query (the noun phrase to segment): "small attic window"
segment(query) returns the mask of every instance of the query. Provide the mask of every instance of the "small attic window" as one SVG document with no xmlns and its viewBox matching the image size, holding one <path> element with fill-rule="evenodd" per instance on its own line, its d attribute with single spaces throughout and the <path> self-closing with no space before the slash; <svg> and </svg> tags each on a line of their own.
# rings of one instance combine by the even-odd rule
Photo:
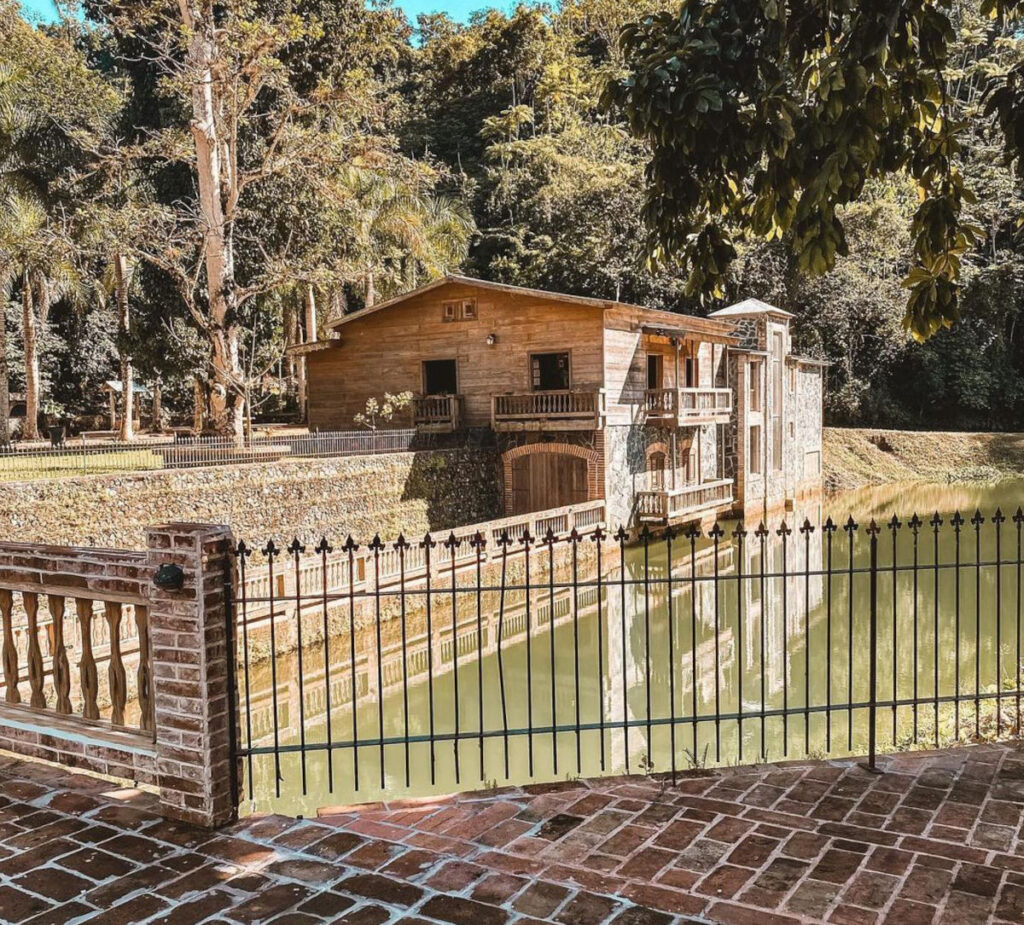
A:
<svg viewBox="0 0 1024 925">
<path fill-rule="evenodd" d="M 443 322 L 469 321 L 477 319 L 477 303 L 475 299 L 461 299 L 442 303 L 442 318 Z"/>
</svg>

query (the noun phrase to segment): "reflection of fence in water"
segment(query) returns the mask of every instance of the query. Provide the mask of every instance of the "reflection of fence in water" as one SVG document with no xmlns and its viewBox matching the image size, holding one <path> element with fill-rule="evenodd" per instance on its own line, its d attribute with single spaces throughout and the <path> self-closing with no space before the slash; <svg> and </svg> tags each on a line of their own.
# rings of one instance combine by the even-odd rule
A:
<svg viewBox="0 0 1024 925">
<path fill-rule="evenodd" d="M 457 637 L 460 665 L 466 660 L 494 656 L 499 648 L 498 625 L 501 621 L 501 647 L 521 646 L 527 638 L 527 618 L 532 632 L 565 626 L 576 620 L 600 619 L 599 605 L 610 628 L 617 626 L 619 601 L 613 592 L 617 586 L 619 562 L 603 574 L 600 589 L 594 572 L 581 576 L 574 603 L 574 589 L 556 581 L 553 600 L 543 579 L 531 587 L 529 608 L 526 604 L 526 590 L 517 584 L 506 588 L 504 612 L 492 608 L 482 614 L 478 634 L 476 612 L 459 619 Z M 407 637 L 404 649 L 400 640 L 383 647 L 380 665 L 384 699 L 407 685 L 423 684 L 432 669 L 435 681 L 455 666 L 451 625 L 435 626 L 432 639 L 423 631 Z M 301 689 L 296 675 L 277 679 L 277 734 L 282 743 L 297 741 L 300 715 L 309 726 L 327 718 L 328 689 L 322 651 L 306 659 L 316 667 L 305 670 Z M 333 716 L 347 723 L 351 714 L 353 677 L 349 655 L 348 633 L 330 638 L 330 702 Z M 730 546 L 697 549 L 692 563 L 688 553 L 672 563 L 676 581 L 672 594 L 685 599 L 693 590 L 685 579 L 692 575 L 705 579 L 715 572 L 714 558 L 717 554 L 719 573 L 731 569 L 735 550 Z M 249 679 L 250 698 L 246 707 L 243 678 L 241 709 L 251 717 L 253 743 L 265 744 L 274 736 L 273 694 L 265 665 L 258 680 Z M 377 689 L 377 663 L 375 646 L 367 627 L 357 633 L 355 682 L 357 707 L 375 705 L 382 699 Z M 667 569 L 663 565 L 653 568 L 648 600 L 652 608 L 664 607 L 668 596 Z M 697 663 L 704 668 L 714 664 L 715 642 L 706 639 L 697 646 Z M 699 697 L 710 698 L 714 683 L 709 671 L 698 672 Z M 724 652 L 718 661 L 726 665 L 734 656 L 731 632 L 719 638 Z M 450 599 L 450 587 L 433 587 L 431 597 Z M 328 601 L 329 608 L 348 611 L 349 601 L 344 599 Z M 710 586 L 704 581 L 696 589 L 701 596 L 710 595 Z M 710 608 L 700 605 L 701 621 L 709 620 Z M 473 586 L 459 588 L 459 595 L 473 595 Z M 609 630 L 608 645 L 614 639 Z"/>
<path fill-rule="evenodd" d="M 381 670 L 384 681 L 384 696 L 401 688 L 404 682 L 412 686 L 424 681 L 432 668 L 436 678 L 455 667 L 451 626 L 437 629 L 432 642 L 424 633 L 407 640 L 404 659 L 401 644 L 391 646 L 382 653 Z M 523 602 L 505 611 L 503 618 L 495 612 L 484 616 L 478 633 L 475 616 L 463 620 L 458 627 L 459 658 L 493 656 L 498 650 L 498 620 L 502 620 L 501 646 L 514 645 L 526 639 L 527 608 Z M 284 741 L 297 738 L 298 698 L 302 697 L 306 723 L 316 723 L 326 717 L 328 687 L 320 655 L 321 667 L 305 675 L 301 691 L 295 676 L 278 682 L 278 731 Z M 352 706 L 352 674 L 344 638 L 332 637 L 331 642 L 332 661 L 331 668 L 330 701 L 339 716 L 347 716 Z M 381 699 L 376 687 L 377 667 L 375 652 L 371 647 L 362 647 L 356 662 L 356 687 L 359 706 L 376 703 Z M 555 628 L 572 621 L 572 592 L 566 589 L 557 594 L 556 601 L 531 604 L 530 615 L 534 629 L 551 625 L 553 609 Z M 265 740 L 273 735 L 274 727 L 269 718 L 273 715 L 272 693 L 268 685 L 250 698 L 249 713 L 253 720 L 253 742 Z M 581 590 L 578 595 L 578 617 L 582 619 L 597 613 L 597 586 Z M 332 655 L 339 649 L 343 657 L 336 661 Z M 241 709 L 247 709 L 243 698 Z"/>
</svg>

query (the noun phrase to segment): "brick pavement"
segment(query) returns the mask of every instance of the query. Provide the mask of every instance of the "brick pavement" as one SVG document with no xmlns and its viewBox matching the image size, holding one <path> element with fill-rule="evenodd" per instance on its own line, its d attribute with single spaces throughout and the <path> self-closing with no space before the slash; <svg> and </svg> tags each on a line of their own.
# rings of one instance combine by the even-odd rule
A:
<svg viewBox="0 0 1024 925">
<path fill-rule="evenodd" d="M 315 822 L 263 815 L 212 834 L 158 818 L 152 796 L 50 767 L 0 758 L 0 921 L 41 923 L 305 923 L 497 925 L 556 921 L 560 925 L 669 925 L 673 922 L 769 925 L 801 922 L 971 925 L 1024 922 L 1024 752 L 1010 745 L 988 745 L 942 752 L 909 754 L 887 759 L 887 774 L 872 777 L 851 762 L 789 764 L 691 775 L 672 783 L 654 778 L 621 778 L 497 792 L 448 800 L 328 809 Z"/>
</svg>

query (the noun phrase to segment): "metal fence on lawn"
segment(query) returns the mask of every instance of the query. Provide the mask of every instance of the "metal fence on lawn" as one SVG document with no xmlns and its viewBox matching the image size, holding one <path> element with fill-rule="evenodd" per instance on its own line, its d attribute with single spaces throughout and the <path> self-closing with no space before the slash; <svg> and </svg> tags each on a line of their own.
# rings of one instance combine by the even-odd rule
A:
<svg viewBox="0 0 1024 925">
<path fill-rule="evenodd" d="M 65 445 L 55 447 L 38 444 L 13 444 L 0 450 L 0 482 L 73 475 L 203 467 L 276 460 L 280 459 L 363 455 L 411 451 L 418 433 L 413 429 L 396 429 L 262 435 L 250 437 L 240 444 L 226 438 L 180 436 L 163 439 L 146 437 L 131 443 L 91 443 L 70 438 Z"/>
</svg>

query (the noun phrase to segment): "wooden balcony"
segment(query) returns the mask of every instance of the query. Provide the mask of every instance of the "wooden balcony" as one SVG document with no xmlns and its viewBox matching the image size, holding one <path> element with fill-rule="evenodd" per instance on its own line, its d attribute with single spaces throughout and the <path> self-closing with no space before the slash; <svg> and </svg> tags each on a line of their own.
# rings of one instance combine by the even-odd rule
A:
<svg viewBox="0 0 1024 925">
<path fill-rule="evenodd" d="M 554 431 L 597 430 L 603 427 L 605 414 L 604 391 L 595 389 L 587 391 L 568 390 L 538 391 L 492 396 L 492 429 L 500 432 L 521 431 Z"/>
<path fill-rule="evenodd" d="M 414 399 L 412 404 L 414 425 L 419 431 L 438 433 L 450 433 L 457 430 L 461 422 L 460 410 L 461 404 L 461 397 L 456 395 L 445 395 L 441 396 L 427 396 Z"/>
<path fill-rule="evenodd" d="M 728 423 L 732 410 L 732 389 L 702 388 L 661 389 L 645 390 L 645 407 L 647 420 L 677 426 Z"/>
<path fill-rule="evenodd" d="M 719 479 L 685 486 L 670 490 L 639 491 L 636 496 L 637 519 L 642 523 L 655 523 L 664 524 L 694 519 L 705 514 L 730 507 L 733 500 L 732 491 L 733 479 Z"/>
</svg>

